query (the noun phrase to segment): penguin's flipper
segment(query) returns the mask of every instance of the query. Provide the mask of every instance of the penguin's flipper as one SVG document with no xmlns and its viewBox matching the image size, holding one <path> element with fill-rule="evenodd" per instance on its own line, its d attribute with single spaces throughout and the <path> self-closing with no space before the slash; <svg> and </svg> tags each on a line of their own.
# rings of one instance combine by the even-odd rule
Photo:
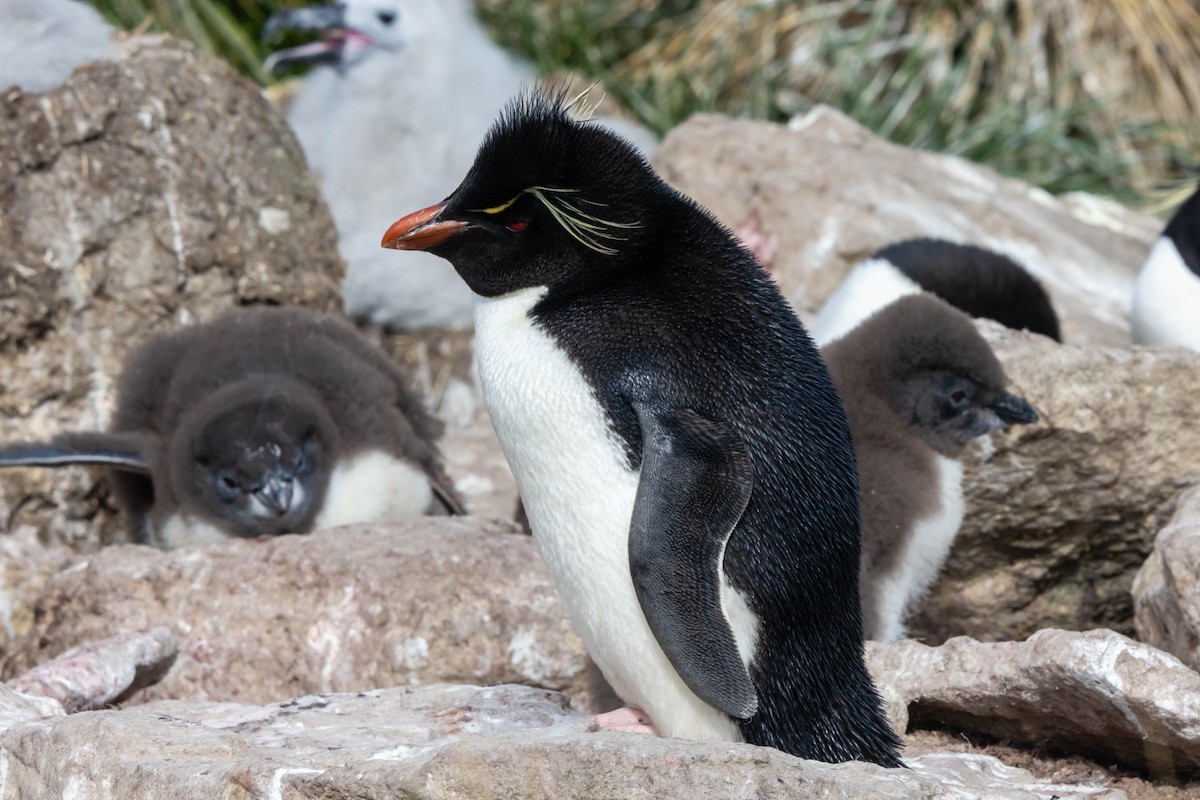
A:
<svg viewBox="0 0 1200 800">
<path fill-rule="evenodd" d="M 153 437 L 147 434 L 78 432 L 58 435 L 50 442 L 16 443 L 0 446 L 0 467 L 19 467 L 104 466 L 128 472 L 149 475 L 152 470 L 151 459 Z"/>
<path fill-rule="evenodd" d="M 745 509 L 751 495 L 753 475 L 746 447 L 726 423 L 707 419 L 690 409 L 661 411 L 635 405 L 643 433 L 643 456 L 629 539 L 630 567 L 635 590 L 651 631 L 685 684 L 705 702 L 736 719 L 748 719 L 757 712 L 757 697 L 723 607 L 720 592 L 725 544 Z"/>
<path fill-rule="evenodd" d="M 455 516 L 462 516 L 468 513 L 464 504 L 449 478 L 442 474 L 430 477 L 429 484 L 433 494 L 448 515 Z"/>
</svg>

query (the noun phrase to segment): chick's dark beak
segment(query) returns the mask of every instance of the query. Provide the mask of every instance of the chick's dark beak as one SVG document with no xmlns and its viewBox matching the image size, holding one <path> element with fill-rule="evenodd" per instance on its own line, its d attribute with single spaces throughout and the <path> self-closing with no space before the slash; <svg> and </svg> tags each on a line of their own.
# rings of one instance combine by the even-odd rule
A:
<svg viewBox="0 0 1200 800">
<path fill-rule="evenodd" d="M 384 248 L 402 250 L 427 250 L 458 234 L 470 226 L 465 220 L 439 219 L 446 206 L 444 202 L 410 214 L 395 222 L 385 233 L 381 244 Z"/>
<path fill-rule="evenodd" d="M 260 489 L 255 492 L 256 497 L 270 510 L 278 516 L 283 516 L 290 510 L 293 496 L 293 483 L 291 479 L 276 475 L 272 475 Z"/>
<path fill-rule="evenodd" d="M 345 4 L 321 5 L 304 8 L 296 8 L 277 12 L 268 19 L 262 30 L 262 40 L 268 42 L 274 40 L 283 30 L 323 31 L 342 27 L 344 23 Z"/>
<path fill-rule="evenodd" d="M 1031 424 L 1037 422 L 1039 417 L 1036 411 L 1028 401 L 1011 393 L 1007 393 L 989 407 L 1006 425 L 1017 424 Z"/>
<path fill-rule="evenodd" d="M 328 38 L 273 53 L 264 61 L 264 70 L 269 73 L 293 64 L 338 63 L 342 41 L 334 34 L 344 29 L 345 5 L 339 4 L 292 9 L 279 12 L 270 17 L 263 28 L 262 39 L 266 43 L 277 38 L 281 32 L 286 30 L 315 31 L 329 34 Z"/>
</svg>

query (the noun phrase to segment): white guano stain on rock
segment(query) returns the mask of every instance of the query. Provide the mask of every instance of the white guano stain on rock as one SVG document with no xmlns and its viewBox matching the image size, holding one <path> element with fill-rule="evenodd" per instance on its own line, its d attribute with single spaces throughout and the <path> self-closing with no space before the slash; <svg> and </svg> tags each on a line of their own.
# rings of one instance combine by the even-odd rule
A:
<svg viewBox="0 0 1200 800">
<path fill-rule="evenodd" d="M 269 206 L 265 206 L 259 211 L 258 224 L 268 235 L 277 236 L 291 230 L 291 221 L 289 212 L 285 209 Z"/>
<path fill-rule="evenodd" d="M 553 659 L 539 643 L 537 633 L 533 628 L 521 627 L 512 637 L 509 644 L 509 655 L 513 664 L 522 676 L 530 681 L 539 682 L 545 681 L 556 673 Z"/>
</svg>

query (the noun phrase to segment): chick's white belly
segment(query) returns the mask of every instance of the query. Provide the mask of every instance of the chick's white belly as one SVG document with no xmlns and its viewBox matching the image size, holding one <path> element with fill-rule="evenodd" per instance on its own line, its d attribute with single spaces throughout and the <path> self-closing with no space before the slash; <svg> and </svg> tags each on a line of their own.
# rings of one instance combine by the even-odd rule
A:
<svg viewBox="0 0 1200 800">
<path fill-rule="evenodd" d="M 739 740 L 739 730 L 729 717 L 700 700 L 681 680 L 648 627 L 632 583 L 628 559 L 628 533 L 640 474 L 627 468 L 623 448 L 607 424 L 605 414 L 586 380 L 565 353 L 526 316 L 544 291 L 535 288 L 492 299 L 476 298 L 476 352 L 485 399 L 502 447 L 513 470 L 540 551 L 571 620 L 600 669 L 623 700 L 646 711 L 663 735 L 705 740 Z"/>
</svg>

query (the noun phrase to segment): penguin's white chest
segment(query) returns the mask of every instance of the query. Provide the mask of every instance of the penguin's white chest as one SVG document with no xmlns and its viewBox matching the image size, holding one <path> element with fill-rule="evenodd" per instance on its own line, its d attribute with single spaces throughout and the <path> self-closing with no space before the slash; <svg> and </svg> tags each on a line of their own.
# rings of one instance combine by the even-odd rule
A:
<svg viewBox="0 0 1200 800">
<path fill-rule="evenodd" d="M 728 717 L 700 700 L 680 679 L 648 627 L 632 583 L 628 559 L 628 538 L 639 474 L 627 466 L 624 451 L 589 383 L 568 356 L 528 315 L 546 290 L 540 287 L 497 297 L 475 299 L 476 353 L 483 392 L 497 435 L 515 476 L 540 551 L 573 624 L 602 672 L 625 701 L 646 710 L 663 735 L 708 740 L 737 740 L 740 731 Z M 738 633 L 737 609 L 728 614 Z M 741 601 L 727 589 L 727 601 Z M 739 645 L 750 638 L 743 633 Z"/>
<path fill-rule="evenodd" d="M 877 631 L 871 632 L 877 641 L 894 641 L 905 637 L 905 619 L 917 603 L 929 590 L 938 576 L 959 530 L 964 516 L 962 481 L 963 468 L 960 461 L 938 455 L 936 465 L 938 504 L 936 510 L 929 516 L 916 522 L 905 541 L 900 545 L 902 549 L 893 570 L 878 577 Z"/>
<path fill-rule="evenodd" d="M 1133 308 L 1133 341 L 1138 344 L 1164 346 L 1181 346 L 1200 351 L 1200 278 L 1187 267 L 1171 239 L 1165 236 L 1158 239 L 1139 276 L 1135 289 Z"/>
</svg>

